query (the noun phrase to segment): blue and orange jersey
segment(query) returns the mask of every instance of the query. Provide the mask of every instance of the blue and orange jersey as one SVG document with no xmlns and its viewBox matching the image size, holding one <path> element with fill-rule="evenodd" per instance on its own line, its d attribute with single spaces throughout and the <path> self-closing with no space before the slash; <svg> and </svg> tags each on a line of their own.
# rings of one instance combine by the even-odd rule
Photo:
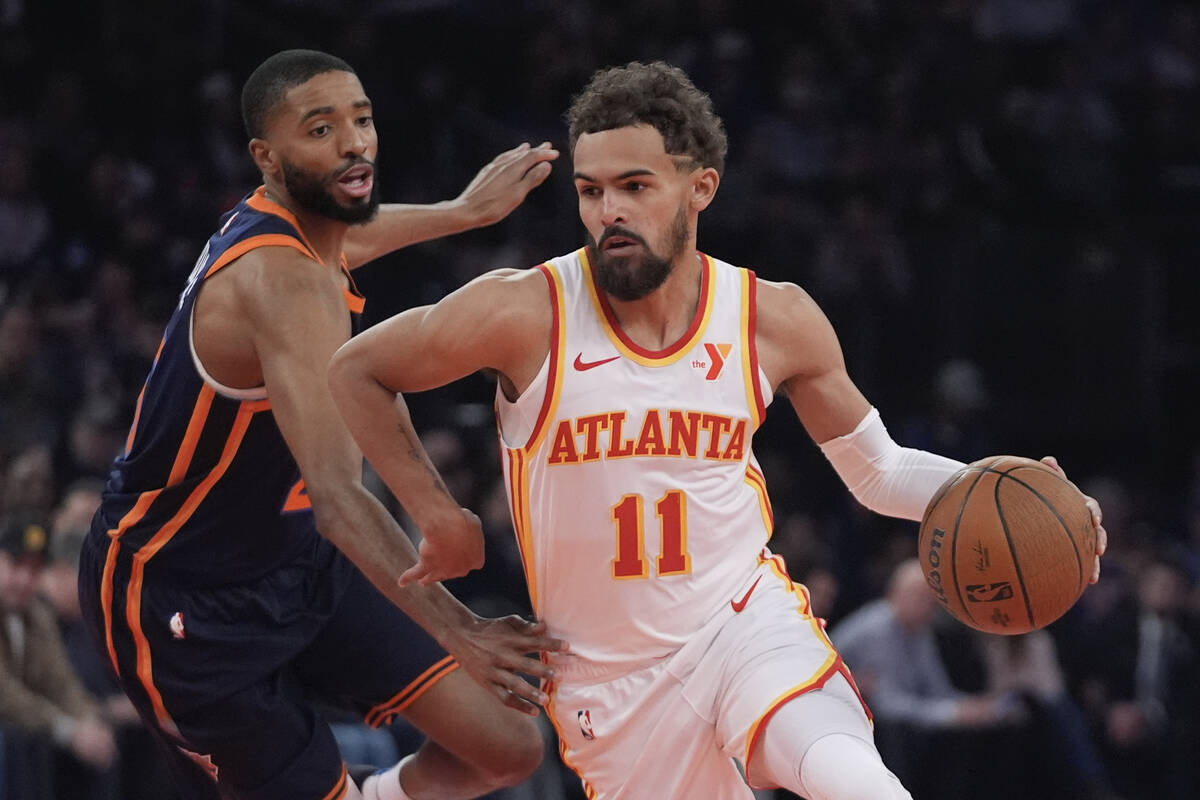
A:
<svg viewBox="0 0 1200 800">
<path fill-rule="evenodd" d="M 156 566 L 169 568 L 175 584 L 206 586 L 254 580 L 312 546 L 317 533 L 299 469 L 275 421 L 266 388 L 233 389 L 222 386 L 204 372 L 192 344 L 192 313 L 202 282 L 257 247 L 291 247 L 320 262 L 292 213 L 267 198 L 261 186 L 223 216 L 218 231 L 208 240 L 175 309 L 141 393 L 123 453 L 115 461 L 98 515 L 104 529 L 151 574 Z M 356 327 L 365 301 L 347 275 L 346 301 Z"/>
</svg>

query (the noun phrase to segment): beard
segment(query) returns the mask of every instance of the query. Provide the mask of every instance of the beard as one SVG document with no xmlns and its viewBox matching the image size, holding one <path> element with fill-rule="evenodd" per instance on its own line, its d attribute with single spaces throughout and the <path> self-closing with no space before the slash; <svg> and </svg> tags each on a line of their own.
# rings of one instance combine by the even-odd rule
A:
<svg viewBox="0 0 1200 800">
<path fill-rule="evenodd" d="M 689 240 L 689 234 L 685 209 L 681 207 L 667 233 L 664 245 L 665 255 L 657 255 L 642 237 L 620 226 L 606 227 L 598 243 L 589 232 L 587 242 L 589 258 L 594 266 L 597 283 L 608 294 L 622 301 L 634 301 L 647 296 L 663 284 L 674 268 L 674 260 L 685 248 Z M 601 249 L 604 242 L 616 236 L 635 241 L 641 245 L 643 252 L 632 255 L 612 256 L 607 254 Z"/>
<path fill-rule="evenodd" d="M 378 173 L 373 171 L 373 182 L 371 194 L 364 198 L 357 198 L 351 206 L 340 204 L 326 187 L 352 167 L 365 164 L 374 167 L 374 163 L 360 157 L 324 176 L 317 176 L 286 161 L 283 162 L 284 185 L 293 201 L 303 209 L 327 218 L 354 225 L 365 224 L 375 217 L 380 203 Z"/>
</svg>

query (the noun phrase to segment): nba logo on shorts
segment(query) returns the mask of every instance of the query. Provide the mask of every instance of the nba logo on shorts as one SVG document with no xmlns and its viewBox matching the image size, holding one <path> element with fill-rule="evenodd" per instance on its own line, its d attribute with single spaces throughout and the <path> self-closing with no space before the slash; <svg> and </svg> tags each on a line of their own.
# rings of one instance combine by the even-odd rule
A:
<svg viewBox="0 0 1200 800">
<path fill-rule="evenodd" d="M 176 612 L 169 620 L 169 628 L 172 634 L 175 639 L 185 639 L 186 635 L 182 612 Z"/>
<path fill-rule="evenodd" d="M 595 739 L 595 735 L 592 727 L 589 709 L 581 710 L 577 713 L 578 721 L 582 734 L 586 740 L 590 741 Z"/>
</svg>

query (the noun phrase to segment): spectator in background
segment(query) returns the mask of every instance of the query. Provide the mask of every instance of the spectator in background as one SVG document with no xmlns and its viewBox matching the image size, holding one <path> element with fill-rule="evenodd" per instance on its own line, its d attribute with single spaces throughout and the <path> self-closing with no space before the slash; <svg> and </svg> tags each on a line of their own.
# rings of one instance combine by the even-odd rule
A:
<svg viewBox="0 0 1200 800">
<path fill-rule="evenodd" d="M 47 517 L 53 504 L 56 478 L 54 472 L 52 455 L 49 447 L 42 444 L 30 446 L 18 453 L 7 465 L 0 488 L 0 512 L 26 512 Z"/>
<path fill-rule="evenodd" d="M 8 514 L 0 524 L 0 640 L 0 724 L 6 726 L 8 789 L 14 800 L 38 800 L 49 797 L 86 797 L 98 800 L 114 796 L 112 767 L 117 751 L 112 729 L 102 720 L 101 711 L 73 669 L 62 640 L 52 607 L 36 594 L 49 543 L 46 528 L 35 516 Z M 80 769 L 63 770 L 62 764 L 78 765 Z"/>
<path fill-rule="evenodd" d="M 32 262 L 44 247 L 51 234 L 51 219 L 48 209 L 37 194 L 34 178 L 33 151 L 30 141 L 32 133 L 27 125 L 7 123 L 0 127 L 0 241 L 4 242 L 4 247 L 0 249 L 0 303 L 5 301 L 5 292 L 11 282 L 26 277 Z"/>
<path fill-rule="evenodd" d="M 1004 737 L 968 736 L 969 732 L 995 731 L 1017 720 L 1016 710 L 1009 697 L 962 693 L 952 684 L 935 638 L 934 622 L 940 608 L 924 577 L 919 561 L 911 559 L 898 564 L 891 576 L 884 597 L 867 603 L 844 618 L 831 632 L 832 640 L 853 672 L 876 720 L 876 740 L 883 758 L 917 799 L 988 797 L 1003 784 L 997 751 L 987 752 L 988 745 L 1005 745 Z"/>
<path fill-rule="evenodd" d="M 1191 581 L 1178 556 L 1157 552 L 1137 572 L 1135 598 L 1119 605 L 1093 630 L 1085 664 L 1090 668 L 1083 680 L 1085 703 L 1099 732 L 1116 789 L 1133 800 L 1181 800 L 1194 797 L 1200 778 L 1200 732 L 1195 710 L 1200 707 L 1200 623 L 1185 605 Z"/>
<path fill-rule="evenodd" d="M 0 457 L 13 455 L 18 451 L 33 444 L 56 440 L 60 427 L 59 416 L 56 412 L 66 392 L 59 386 L 60 382 L 44 343 L 41 328 L 33 307 L 25 303 L 14 302 L 0 306 Z"/>
<path fill-rule="evenodd" d="M 67 487 L 53 513 L 46 562 L 40 576 L 40 594 L 53 607 L 70 664 L 104 719 L 113 729 L 119 753 L 112 781 L 105 786 L 122 800 L 169 800 L 175 796 L 167 771 L 151 736 L 140 723 L 136 710 L 121 689 L 103 652 L 95 647 L 82 623 L 77 587 L 80 550 L 92 516 L 99 504 L 103 481 L 85 478 L 76 481 Z M 73 778 L 75 787 L 85 786 L 89 776 L 86 768 L 68 762 L 60 765 L 60 797 L 64 800 L 74 796 L 61 791 L 67 778 Z"/>
<path fill-rule="evenodd" d="M 1021 760 L 1025 774 L 1039 776 L 1036 780 L 1056 797 L 1083 800 L 1117 800 L 1110 788 L 1107 773 L 1080 707 L 1067 691 L 1065 678 L 1053 638 L 1048 631 L 1043 629 L 1016 636 L 984 634 L 981 641 L 989 694 L 996 696 L 1016 696 L 1031 714 L 1030 737 L 1026 738 L 1025 758 Z"/>
</svg>

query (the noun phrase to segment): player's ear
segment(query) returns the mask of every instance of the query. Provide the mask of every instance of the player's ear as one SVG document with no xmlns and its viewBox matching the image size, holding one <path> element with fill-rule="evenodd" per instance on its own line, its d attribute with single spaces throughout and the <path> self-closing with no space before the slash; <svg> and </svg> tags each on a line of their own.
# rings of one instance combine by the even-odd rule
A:
<svg viewBox="0 0 1200 800">
<path fill-rule="evenodd" d="M 248 144 L 248 150 L 258 169 L 265 174 L 274 173 L 278 168 L 278 158 L 276 153 L 265 139 L 259 138 L 252 138 Z"/>
<path fill-rule="evenodd" d="M 692 190 L 690 204 L 694 211 L 702 211 L 712 202 L 720 181 L 720 176 L 716 169 L 711 167 L 706 167 L 693 172 L 691 186 Z"/>
</svg>

